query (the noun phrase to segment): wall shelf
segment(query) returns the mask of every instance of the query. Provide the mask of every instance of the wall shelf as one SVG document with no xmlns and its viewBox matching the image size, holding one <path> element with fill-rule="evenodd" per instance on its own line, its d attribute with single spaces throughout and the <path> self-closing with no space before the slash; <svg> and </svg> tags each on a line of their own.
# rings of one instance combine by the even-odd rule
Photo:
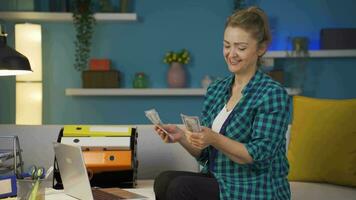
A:
<svg viewBox="0 0 356 200">
<path fill-rule="evenodd" d="M 153 88 L 143 89 L 128 89 L 130 88 L 124 89 L 115 88 L 105 89 L 98 88 L 93 89 L 89 88 L 69 88 L 65 90 L 65 94 L 68 96 L 201 96 L 205 95 L 206 90 L 201 88 L 192 89 L 177 89 L 159 88 L 151 89 Z"/>
<path fill-rule="evenodd" d="M 200 88 L 194 88 L 174 89 L 163 88 L 137 89 L 121 89 L 117 88 L 103 89 L 80 88 L 68 88 L 64 91 L 66 96 L 204 96 L 206 92 L 206 89 Z M 297 88 L 286 88 L 289 95 L 297 95 L 301 93 L 301 90 Z"/>
<path fill-rule="evenodd" d="M 356 57 L 356 49 L 346 49 L 344 50 L 313 50 L 309 51 L 309 57 L 316 58 L 327 58 L 346 57 Z M 265 58 L 295 58 L 299 56 L 291 55 L 287 55 L 287 51 L 269 51 L 262 57 Z M 291 54 L 291 51 L 288 51 L 288 54 Z"/>
<path fill-rule="evenodd" d="M 72 13 L 66 12 L 11 12 L 0 12 L 0 19 L 10 21 L 41 21 L 62 22 L 71 22 L 72 20 Z M 135 13 L 97 13 L 94 15 L 97 21 L 137 21 L 137 14 Z"/>
</svg>

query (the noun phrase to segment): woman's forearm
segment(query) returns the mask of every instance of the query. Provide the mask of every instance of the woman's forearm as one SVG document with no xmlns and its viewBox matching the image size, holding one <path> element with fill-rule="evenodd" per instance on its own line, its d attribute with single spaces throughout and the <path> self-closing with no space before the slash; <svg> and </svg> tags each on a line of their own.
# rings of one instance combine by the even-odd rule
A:
<svg viewBox="0 0 356 200">
<path fill-rule="evenodd" d="M 248 152 L 244 144 L 237 141 L 231 139 L 220 134 L 216 134 L 212 144 L 210 144 L 223 153 L 232 160 L 240 164 L 248 164 L 253 162 L 253 159 Z"/>
<path fill-rule="evenodd" d="M 187 139 L 186 136 L 183 136 L 179 142 L 193 157 L 198 158 L 200 155 L 202 151 L 202 150 L 195 147 L 190 144 Z"/>
</svg>

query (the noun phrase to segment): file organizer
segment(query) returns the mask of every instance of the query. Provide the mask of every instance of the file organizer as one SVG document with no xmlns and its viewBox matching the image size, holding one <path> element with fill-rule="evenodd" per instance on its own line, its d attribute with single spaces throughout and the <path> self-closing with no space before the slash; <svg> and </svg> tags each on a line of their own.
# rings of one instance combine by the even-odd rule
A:
<svg viewBox="0 0 356 200">
<path fill-rule="evenodd" d="M 58 137 L 57 142 L 68 144 L 81 146 L 85 163 L 89 176 L 91 186 L 104 188 L 111 187 L 117 187 L 132 188 L 137 185 L 137 170 L 138 166 L 137 155 L 137 133 L 136 128 L 124 126 L 101 126 L 79 125 L 66 125 L 61 130 Z M 58 189 L 63 188 L 59 170 L 55 158 L 54 165 L 54 169 L 53 188 Z"/>
<path fill-rule="evenodd" d="M 18 136 L 0 136 L 0 199 L 8 197 L 16 196 L 17 193 L 16 176 L 23 173 L 23 162 L 21 152 L 22 154 L 22 149 L 20 148 L 20 144 Z"/>
</svg>

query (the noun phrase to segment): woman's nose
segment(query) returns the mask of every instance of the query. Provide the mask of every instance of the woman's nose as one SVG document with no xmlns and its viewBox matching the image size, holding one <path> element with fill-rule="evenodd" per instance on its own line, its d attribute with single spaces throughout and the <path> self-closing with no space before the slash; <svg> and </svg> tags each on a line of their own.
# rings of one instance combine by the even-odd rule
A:
<svg viewBox="0 0 356 200">
<path fill-rule="evenodd" d="M 233 57 L 237 57 L 238 55 L 237 49 L 235 48 L 231 48 L 230 53 L 230 55 L 228 56 Z"/>
</svg>

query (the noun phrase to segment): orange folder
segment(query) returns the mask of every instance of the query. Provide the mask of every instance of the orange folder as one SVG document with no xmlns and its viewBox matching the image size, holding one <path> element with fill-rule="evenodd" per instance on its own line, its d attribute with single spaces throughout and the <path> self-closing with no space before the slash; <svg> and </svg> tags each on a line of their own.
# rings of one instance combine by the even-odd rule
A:
<svg viewBox="0 0 356 200">
<path fill-rule="evenodd" d="M 85 164 L 88 170 L 88 171 L 97 172 L 110 171 L 125 170 L 132 169 L 132 151 L 129 150 L 117 151 L 95 150 L 91 150 L 87 151 L 83 151 L 83 153 Z"/>
</svg>

